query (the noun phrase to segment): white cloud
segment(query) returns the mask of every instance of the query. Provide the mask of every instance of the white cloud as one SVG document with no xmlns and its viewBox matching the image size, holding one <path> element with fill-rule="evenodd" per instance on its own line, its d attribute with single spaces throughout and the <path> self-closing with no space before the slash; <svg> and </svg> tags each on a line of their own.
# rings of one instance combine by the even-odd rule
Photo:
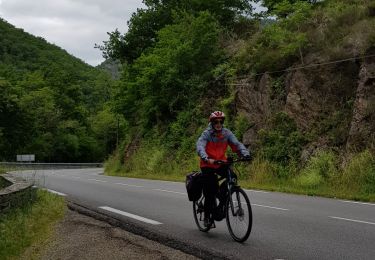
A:
<svg viewBox="0 0 375 260">
<path fill-rule="evenodd" d="M 75 56 L 92 65 L 97 65 L 103 61 L 102 55 L 100 51 L 94 48 L 95 43 L 99 44 L 108 39 L 107 32 L 114 31 L 117 27 L 122 33 L 127 30 L 127 22 L 131 16 L 137 9 L 143 7 L 142 0 L 61 0 L 57 1 L 43 0 L 0 0 L 0 16 L 12 24 L 34 35 L 43 37 L 48 41 L 59 46 Z"/>
</svg>

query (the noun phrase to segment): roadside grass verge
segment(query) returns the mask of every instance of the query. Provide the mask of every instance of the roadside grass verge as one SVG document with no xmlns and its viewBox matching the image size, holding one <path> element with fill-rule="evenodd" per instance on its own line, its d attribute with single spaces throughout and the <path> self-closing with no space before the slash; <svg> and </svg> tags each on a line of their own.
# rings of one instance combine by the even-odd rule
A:
<svg viewBox="0 0 375 260">
<path fill-rule="evenodd" d="M 354 156 L 343 168 L 339 166 L 337 155 L 330 151 L 323 151 L 311 158 L 304 168 L 300 169 L 294 165 L 290 165 L 285 167 L 261 158 L 257 158 L 249 165 L 240 165 L 236 166 L 241 174 L 238 176 L 240 185 L 244 188 L 274 191 L 313 196 L 319 196 L 355 200 L 375 202 L 375 157 L 371 152 L 365 151 Z M 115 176 L 161 180 L 176 181 L 181 182 L 185 181 L 185 175 L 193 170 L 199 170 L 199 161 L 195 156 L 179 162 L 166 159 L 162 150 L 142 149 L 141 147 L 130 159 L 125 166 L 120 164 L 116 154 L 105 163 L 105 174 Z"/>
<path fill-rule="evenodd" d="M 22 207 L 18 208 L 12 208 L 4 213 L 0 213 L 0 259 L 16 259 L 22 255 L 28 249 L 32 248 L 27 257 L 29 259 L 37 259 L 41 245 L 43 245 L 52 234 L 55 223 L 62 219 L 65 213 L 66 204 L 64 199 L 56 195 L 43 190 L 38 190 L 35 202 L 24 203 Z"/>
<path fill-rule="evenodd" d="M 199 160 L 195 156 L 179 161 L 166 157 L 166 150 L 162 148 L 142 147 L 127 161 L 126 165 L 120 165 L 118 155 L 113 155 L 104 165 L 106 175 L 127 177 L 134 178 L 142 178 L 159 180 L 178 181 L 184 181 L 187 174 L 193 170 L 199 170 Z"/>
</svg>

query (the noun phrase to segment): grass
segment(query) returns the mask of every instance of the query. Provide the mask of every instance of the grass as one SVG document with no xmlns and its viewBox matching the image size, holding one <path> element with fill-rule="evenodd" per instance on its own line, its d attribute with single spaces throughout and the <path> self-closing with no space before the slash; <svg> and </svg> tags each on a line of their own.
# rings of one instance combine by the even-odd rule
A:
<svg viewBox="0 0 375 260">
<path fill-rule="evenodd" d="M 265 190 L 307 195 L 375 202 L 375 157 L 371 152 L 365 151 L 354 156 L 344 168 L 340 168 L 337 155 L 330 151 L 323 151 L 311 158 L 304 169 L 299 169 L 295 166 L 283 167 L 279 165 L 257 157 L 250 165 L 243 165 L 239 166 L 239 183 L 244 188 Z M 136 154 L 131 157 L 126 166 L 121 165 L 115 157 L 108 161 L 105 165 L 105 171 L 107 175 L 160 180 L 176 181 L 183 182 L 187 173 L 199 169 L 199 162 L 196 157 L 190 158 L 182 162 L 178 162 L 171 160 L 167 160 L 161 155 L 165 154 L 160 150 L 154 154 L 152 149 L 141 149 Z"/>
<path fill-rule="evenodd" d="M 105 174 L 113 176 L 118 176 L 136 178 L 142 178 L 159 180 L 178 181 L 184 181 L 186 174 L 191 171 L 199 169 L 199 161 L 195 156 L 181 161 L 177 161 L 169 158 L 166 156 L 166 152 L 163 148 L 147 147 L 141 147 L 127 162 L 125 166 L 120 164 L 116 154 L 105 163 Z"/>
<path fill-rule="evenodd" d="M 42 190 L 38 190 L 35 202 L 25 203 L 23 207 L 11 209 L 5 213 L 0 213 L 0 259 L 15 259 L 21 256 L 25 251 L 27 249 L 35 245 L 41 245 L 46 242 L 53 232 L 53 228 L 56 222 L 62 219 L 65 213 L 66 206 L 64 199 L 55 195 Z M 40 247 L 36 246 L 27 258 L 32 259 L 37 259 L 39 253 Z"/>
</svg>

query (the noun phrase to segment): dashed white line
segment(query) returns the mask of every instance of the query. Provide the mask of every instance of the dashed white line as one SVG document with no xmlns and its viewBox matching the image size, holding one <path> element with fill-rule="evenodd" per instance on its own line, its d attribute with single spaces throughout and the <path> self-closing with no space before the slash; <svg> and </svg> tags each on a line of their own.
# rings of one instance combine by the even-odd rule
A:
<svg viewBox="0 0 375 260">
<path fill-rule="evenodd" d="M 142 188 L 143 186 L 134 185 L 122 183 L 116 183 L 114 184 L 120 185 L 134 187 Z"/>
<path fill-rule="evenodd" d="M 185 195 L 187 194 L 185 193 L 179 192 L 166 190 L 160 189 L 154 189 L 152 190 L 165 192 L 178 194 Z"/>
<path fill-rule="evenodd" d="M 279 210 L 288 211 L 289 209 L 282 208 L 269 206 L 264 205 L 256 204 L 251 203 L 251 205 L 257 206 L 260 207 L 268 208 L 275 209 Z"/>
<path fill-rule="evenodd" d="M 342 220 L 354 222 L 367 224 L 374 225 L 375 225 L 375 223 L 371 222 L 370 222 L 359 220 L 344 218 L 332 216 L 329 216 L 330 218 Z"/>
<path fill-rule="evenodd" d="M 151 219 L 146 218 L 133 214 L 116 209 L 110 207 L 104 206 L 98 207 L 104 210 L 105 210 L 131 218 L 150 224 L 154 225 L 158 225 L 163 224 L 159 222 Z"/>
<path fill-rule="evenodd" d="M 100 180 L 96 179 L 89 179 L 87 180 L 92 180 L 93 181 L 106 183 L 107 181 Z"/>
<path fill-rule="evenodd" d="M 359 204 L 366 205 L 375 206 L 375 203 L 370 203 L 360 202 L 354 201 L 340 200 L 341 202 L 348 203 Z"/>
<path fill-rule="evenodd" d="M 55 194 L 62 196 L 68 196 L 66 194 L 56 191 L 48 189 L 45 189 L 48 191 Z"/>
</svg>

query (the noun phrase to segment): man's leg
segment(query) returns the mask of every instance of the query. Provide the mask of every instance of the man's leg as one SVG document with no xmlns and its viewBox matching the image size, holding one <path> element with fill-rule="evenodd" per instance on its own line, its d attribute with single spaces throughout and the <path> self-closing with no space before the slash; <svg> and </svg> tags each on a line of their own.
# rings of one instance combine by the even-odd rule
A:
<svg viewBox="0 0 375 260">
<path fill-rule="evenodd" d="M 221 212 L 224 213 L 224 208 L 228 194 L 228 181 L 227 179 L 221 183 L 217 196 L 219 200 L 219 204 L 218 207 Z M 226 168 L 225 166 L 218 169 L 217 174 L 222 177 L 225 177 L 226 179 L 228 172 L 228 168 Z M 232 171 L 232 177 L 236 179 L 237 179 L 237 175 Z"/>
<path fill-rule="evenodd" d="M 202 176 L 203 192 L 205 199 L 204 208 L 205 218 L 208 218 L 213 211 L 215 204 L 216 195 L 218 191 L 218 186 L 217 177 L 215 174 L 215 169 L 209 168 L 201 168 L 202 172 Z"/>
</svg>

